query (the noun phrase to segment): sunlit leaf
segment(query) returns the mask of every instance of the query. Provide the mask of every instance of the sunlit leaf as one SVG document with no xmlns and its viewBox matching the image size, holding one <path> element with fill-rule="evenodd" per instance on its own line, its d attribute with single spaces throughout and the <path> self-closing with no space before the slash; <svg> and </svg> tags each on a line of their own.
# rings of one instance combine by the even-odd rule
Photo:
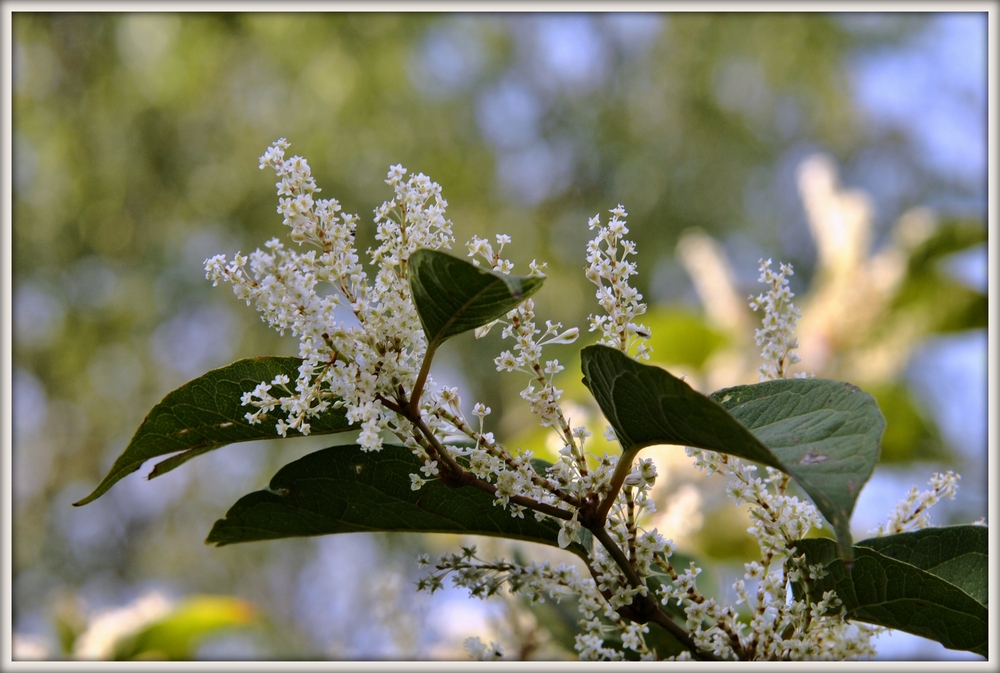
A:
<svg viewBox="0 0 1000 673">
<path fill-rule="evenodd" d="M 727 344 L 726 336 L 712 327 L 702 314 L 688 309 L 673 307 L 669 308 L 659 307 L 648 312 L 643 318 L 643 322 L 649 329 L 652 336 L 647 343 L 652 347 L 654 359 L 665 358 L 672 364 L 682 364 L 701 369 L 712 354 Z"/>
<path fill-rule="evenodd" d="M 179 661 L 193 659 L 197 648 L 204 639 L 221 632 L 249 625 L 255 618 L 256 611 L 252 605 L 244 600 L 232 597 L 203 595 L 189 597 L 177 606 L 170 614 L 150 624 L 134 635 L 123 639 L 116 644 L 113 659 L 120 660 L 150 659 Z"/>
<path fill-rule="evenodd" d="M 74 504 L 84 505 L 98 498 L 124 477 L 136 471 L 148 460 L 168 454 L 177 454 L 156 465 L 149 478 L 161 475 L 197 456 L 231 443 L 278 438 L 275 428 L 276 421 L 286 416 L 277 408 L 260 424 L 250 425 L 245 418 L 248 408 L 241 405 L 243 392 L 252 391 L 260 382 L 271 382 L 278 374 L 284 374 L 294 383 L 302 360 L 292 357 L 258 357 L 238 361 L 227 366 L 211 371 L 171 392 L 151 410 L 107 475 L 90 495 Z M 342 432 L 352 429 L 342 410 L 332 409 L 311 421 L 311 434 L 318 435 Z"/>
<path fill-rule="evenodd" d="M 984 245 L 987 239 L 987 230 L 981 222 L 952 220 L 941 223 L 930 237 L 919 245 L 909 257 L 907 273 L 893 301 L 890 314 L 903 314 L 911 321 L 915 318 L 922 321 L 924 330 L 932 332 L 949 332 L 987 328 L 988 298 L 982 290 L 972 288 L 954 278 L 944 270 L 943 264 L 949 255 Z"/>
</svg>

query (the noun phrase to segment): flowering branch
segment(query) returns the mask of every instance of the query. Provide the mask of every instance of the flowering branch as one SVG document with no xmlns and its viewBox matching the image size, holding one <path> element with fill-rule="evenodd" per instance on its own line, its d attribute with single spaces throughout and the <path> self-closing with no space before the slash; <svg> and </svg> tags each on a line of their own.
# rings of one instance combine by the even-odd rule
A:
<svg viewBox="0 0 1000 673">
<path fill-rule="evenodd" d="M 319 190 L 303 157 L 284 158 L 288 143 L 281 139 L 259 161 L 278 175 L 279 210 L 295 248 L 273 239 L 251 254 L 206 259 L 206 277 L 231 283 L 237 297 L 256 306 L 270 326 L 299 338 L 299 358 L 253 358 L 215 370 L 171 393 L 154 409 L 96 490 L 76 505 L 90 502 L 150 458 L 174 453 L 153 468 L 154 477 L 223 444 L 279 434 L 324 434 L 359 429 L 355 456 L 340 448 L 317 451 L 282 468 L 266 490 L 246 495 L 213 528 L 207 541 L 217 544 L 371 529 L 496 535 L 558 546 L 580 556 L 591 577 L 581 579 L 572 567 L 481 561 L 472 547 L 442 558 L 417 588 L 435 591 L 446 576 L 478 597 L 495 594 L 502 586 L 531 600 L 576 594 L 581 614 L 575 648 L 583 659 L 622 659 L 628 649 L 644 660 L 661 657 L 647 640 L 650 621 L 665 630 L 685 649 L 677 659 L 722 660 L 852 658 L 872 655 L 871 637 L 882 627 L 910 629 L 956 648 L 986 654 L 985 566 L 987 535 L 981 526 L 928 529 L 927 509 L 941 498 L 954 496 L 958 475 L 934 475 L 931 492 L 913 492 L 871 539 L 853 545 L 849 523 L 859 492 L 875 467 L 885 422 L 873 398 L 851 384 L 817 379 L 788 380 L 788 367 L 798 361 L 794 329 L 799 314 L 787 285 L 792 266 L 761 261 L 761 279 L 768 290 L 750 301 L 765 316 L 755 338 L 762 351 L 761 383 L 703 395 L 649 360 L 649 329 L 636 321 L 647 309 L 629 279 L 637 273 L 623 207 L 616 206 L 606 227 L 591 217 L 586 271 L 604 315 L 590 315 L 590 330 L 600 333 L 599 344 L 580 351 L 584 381 L 610 425 L 604 437 L 621 445 L 621 456 L 590 452 L 586 423 L 573 427 L 561 404 L 559 360 L 543 358 L 544 347 L 575 342 L 580 330 L 548 321 L 540 328 L 531 296 L 542 285 L 544 264 L 532 261 L 528 276 L 512 276 L 513 264 L 501 256 L 511 237 L 497 234 L 496 245 L 475 236 L 467 245 L 472 263 L 443 253 L 454 242 L 440 185 L 393 165 L 386 179 L 395 196 L 375 210 L 377 248 L 369 251 L 371 278 L 354 247 L 358 216 L 342 214 L 339 202 L 314 198 Z M 732 585 L 738 600 L 730 607 L 702 594 L 695 585 L 701 569 L 693 562 L 680 573 L 670 561 L 676 545 L 647 526 L 657 468 L 639 451 L 654 444 L 686 445 L 698 468 L 727 477 L 727 491 L 736 506 L 747 506 L 760 555 Z M 482 338 L 496 324 L 514 345 L 494 358 L 495 369 L 529 376 L 521 395 L 543 428 L 552 428 L 561 443 L 556 461 L 539 468 L 531 451 L 510 451 L 484 427 L 490 408 L 475 402 L 478 429 L 466 421 L 457 389 L 437 386 L 429 373 L 434 355 L 445 340 L 469 331 Z M 874 594 L 851 574 L 855 556 L 887 579 Z M 500 658 L 502 647 L 474 640 L 466 648 L 478 658 Z M 930 600 L 932 611 L 947 610 L 960 626 L 942 630 L 936 620 L 922 618 Z M 805 537 L 827 521 L 838 540 Z M 939 571 L 958 558 L 964 564 L 961 578 Z M 790 479 L 802 487 L 811 501 L 787 493 Z M 663 608 L 673 602 L 684 612 L 683 625 Z M 927 548 L 941 549 L 942 558 L 924 559 Z M 425 496 L 441 504 L 429 512 Z M 621 646 L 605 642 L 613 632 Z"/>
</svg>

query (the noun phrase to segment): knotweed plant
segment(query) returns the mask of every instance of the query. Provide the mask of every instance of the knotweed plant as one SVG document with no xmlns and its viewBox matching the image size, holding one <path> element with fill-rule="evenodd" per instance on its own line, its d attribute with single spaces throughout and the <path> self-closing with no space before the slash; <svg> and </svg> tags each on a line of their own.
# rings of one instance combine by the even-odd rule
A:
<svg viewBox="0 0 1000 673">
<path fill-rule="evenodd" d="M 507 591 L 530 602 L 567 600 L 579 611 L 575 648 L 581 659 L 801 660 L 862 658 L 873 655 L 872 636 L 883 628 L 899 628 L 938 640 L 948 647 L 986 654 L 985 526 L 929 527 L 926 510 L 941 497 L 954 495 L 957 475 L 935 475 L 930 493 L 913 493 L 869 540 L 853 543 L 849 523 L 858 494 L 875 467 L 885 422 L 873 398 L 849 383 L 787 375 L 797 360 L 794 328 L 799 315 L 788 284 L 792 266 L 759 263 L 765 290 L 749 304 L 765 314 L 755 339 L 762 350 L 761 382 L 702 395 L 665 370 L 650 364 L 649 328 L 638 321 L 648 308 L 630 280 L 638 272 L 624 206 L 614 207 L 606 224 L 596 215 L 587 223 L 594 236 L 587 246 L 585 275 L 598 289 L 589 328 L 599 339 L 580 352 L 583 378 L 605 420 L 596 428 L 569 417 L 563 406 L 564 368 L 547 347 L 577 341 L 581 330 L 538 317 L 532 295 L 543 286 L 546 265 L 532 261 L 524 276 L 503 255 L 510 236 L 472 237 L 463 256 L 448 253 L 455 242 L 441 187 L 426 176 L 393 165 L 385 179 L 393 197 L 374 211 L 375 245 L 361 256 L 354 239 L 362 218 L 346 213 L 336 199 L 322 199 L 305 158 L 285 156 L 289 144 L 281 138 L 261 156 L 260 167 L 277 173 L 278 209 L 292 243 L 274 238 L 249 255 L 206 259 L 207 279 L 226 283 L 271 326 L 298 339 L 299 357 L 256 357 L 210 372 L 173 392 L 154 408 L 103 482 L 78 505 L 90 502 L 149 459 L 172 454 L 152 469 L 155 477 L 224 444 L 268 437 L 357 432 L 356 444 L 317 451 L 280 469 L 267 489 L 242 497 L 211 530 L 207 541 L 219 545 L 257 540 L 371 530 L 484 535 L 540 543 L 568 551 L 577 563 L 486 558 L 472 544 L 434 560 L 422 555 L 418 590 L 433 592 L 450 582 L 481 598 Z M 701 566 L 679 558 L 670 532 L 650 527 L 657 467 L 641 450 L 657 443 L 685 447 L 699 468 L 728 480 L 727 493 L 746 512 L 760 555 L 733 584 L 734 604 L 704 594 L 697 584 Z M 498 328 L 505 347 L 491 361 L 497 376 L 514 376 L 536 421 L 556 437 L 558 458 L 550 463 L 496 437 L 489 407 L 431 379 L 432 358 L 446 340 L 469 331 L 479 338 Z M 502 658 L 503 644 L 469 639 L 465 649 L 478 660 Z M 598 431 L 621 450 L 597 455 L 588 440 Z M 943 626 L 935 613 L 946 609 L 962 627 Z"/>
</svg>

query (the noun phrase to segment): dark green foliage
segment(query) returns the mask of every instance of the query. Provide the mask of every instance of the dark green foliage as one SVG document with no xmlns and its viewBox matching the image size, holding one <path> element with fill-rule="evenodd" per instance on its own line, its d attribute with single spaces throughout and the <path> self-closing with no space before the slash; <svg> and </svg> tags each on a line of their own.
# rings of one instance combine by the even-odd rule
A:
<svg viewBox="0 0 1000 673">
<path fill-rule="evenodd" d="M 107 475 L 90 495 L 74 504 L 84 505 L 98 498 L 122 478 L 137 470 L 148 460 L 168 454 L 177 454 L 156 465 L 149 478 L 162 475 L 197 456 L 231 443 L 276 438 L 275 422 L 284 415 L 278 408 L 271 412 L 273 420 L 251 425 L 244 419 L 248 409 L 240 404 L 243 393 L 254 389 L 259 383 L 272 381 L 277 374 L 285 374 L 294 383 L 302 359 L 289 357 L 258 357 L 238 361 L 230 365 L 211 371 L 171 392 L 151 410 L 120 457 L 115 462 Z M 319 435 L 342 432 L 352 429 L 342 410 L 331 409 L 311 422 L 311 434 Z"/>
<path fill-rule="evenodd" d="M 861 541 L 855 547 L 855 563 L 849 568 L 837 557 L 834 542 L 827 539 L 810 539 L 797 542 L 797 549 L 805 554 L 808 564 L 824 564 L 829 574 L 812 586 L 812 597 L 818 599 L 824 591 L 833 589 L 842 602 L 849 618 L 903 631 L 935 640 L 950 649 L 971 651 L 986 657 L 988 653 L 988 614 L 986 603 L 988 572 L 988 528 L 980 526 L 967 525 L 923 530 Z M 798 595 L 802 596 L 802 586 L 797 586 Z"/>
<path fill-rule="evenodd" d="M 658 444 L 673 444 L 713 450 L 772 466 L 792 476 L 811 498 L 836 531 L 844 556 L 849 558 L 851 540 L 849 522 L 858 494 L 877 463 L 884 420 L 872 397 L 850 384 L 816 379 L 790 379 L 724 389 L 707 398 L 661 368 L 640 364 L 619 351 L 603 346 L 590 346 L 582 350 L 584 381 L 615 430 L 624 450 L 623 460 L 631 460 L 642 447 Z"/>
<path fill-rule="evenodd" d="M 503 316 L 541 287 L 544 278 L 504 275 L 480 268 L 466 261 L 435 250 L 417 250 L 410 256 L 409 265 L 410 288 L 431 350 L 450 337 L 483 325 Z"/>
<path fill-rule="evenodd" d="M 255 492 L 243 497 L 214 525 L 206 542 L 220 546 L 241 542 L 342 533 L 382 531 L 466 534 L 496 536 L 558 546 L 559 524 L 549 518 L 539 523 L 531 513 L 516 519 L 504 508 L 495 505 L 493 496 L 474 488 L 449 488 L 439 480 L 430 481 L 417 491 L 411 489 L 410 474 L 418 474 L 422 463 L 408 448 L 386 444 L 380 452 L 362 452 L 356 444 L 319 450 L 285 466 L 272 478 L 268 490 Z M 586 549 L 574 543 L 569 550 L 586 559 Z"/>
</svg>

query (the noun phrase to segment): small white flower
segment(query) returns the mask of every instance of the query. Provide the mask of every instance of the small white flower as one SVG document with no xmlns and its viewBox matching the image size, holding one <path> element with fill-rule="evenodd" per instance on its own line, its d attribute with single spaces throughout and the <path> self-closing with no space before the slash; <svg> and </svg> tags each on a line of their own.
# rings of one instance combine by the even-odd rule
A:
<svg viewBox="0 0 1000 673">
<path fill-rule="evenodd" d="M 581 526 L 575 517 L 569 520 L 563 520 L 557 538 L 558 543 L 561 548 L 565 548 L 575 541 Z"/>
<path fill-rule="evenodd" d="M 476 339 L 480 339 L 486 336 L 492 328 L 494 326 L 500 321 L 494 320 L 480 327 L 474 329 L 474 334 Z"/>
<path fill-rule="evenodd" d="M 538 264 L 534 258 L 529 264 L 529 277 L 545 277 L 546 275 L 544 271 L 547 266 L 547 263 Z"/>
</svg>

